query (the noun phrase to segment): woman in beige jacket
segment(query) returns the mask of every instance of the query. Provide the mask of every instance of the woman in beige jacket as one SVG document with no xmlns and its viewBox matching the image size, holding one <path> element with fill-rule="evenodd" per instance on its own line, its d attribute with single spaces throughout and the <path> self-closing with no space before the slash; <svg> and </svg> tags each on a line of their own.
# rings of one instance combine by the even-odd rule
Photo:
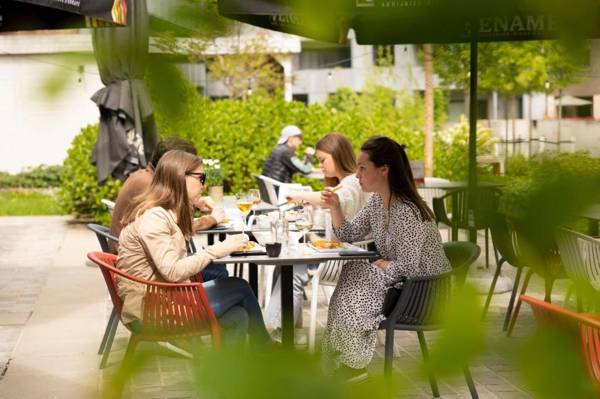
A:
<svg viewBox="0 0 600 399">
<path fill-rule="evenodd" d="M 247 241 L 246 235 L 231 235 L 224 241 L 203 249 L 188 257 L 186 249 L 186 238 L 192 237 L 193 203 L 202 193 L 205 177 L 201 159 L 193 154 L 175 150 L 166 153 L 159 161 L 149 189 L 135 198 L 123 218 L 124 227 L 120 234 L 117 267 L 127 273 L 139 278 L 156 281 L 182 282 L 197 274 L 215 259 L 226 256 L 233 251 L 242 249 Z M 226 331 L 231 324 L 238 331 L 243 328 L 243 336 L 248 329 L 251 344 L 260 345 L 271 341 L 265 327 L 261 311 L 255 296 L 245 280 L 232 277 L 204 282 L 204 287 L 209 303 Z M 122 315 L 122 321 L 135 331 L 141 329 L 144 287 L 128 280 L 119 279 L 117 283 L 120 297 L 124 300 Z M 226 334 L 226 338 L 233 338 L 234 334 Z"/>
</svg>

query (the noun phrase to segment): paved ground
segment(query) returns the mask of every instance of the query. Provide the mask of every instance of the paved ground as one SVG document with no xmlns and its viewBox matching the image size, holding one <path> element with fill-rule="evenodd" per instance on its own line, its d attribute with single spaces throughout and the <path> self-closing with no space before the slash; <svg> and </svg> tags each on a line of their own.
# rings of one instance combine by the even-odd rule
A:
<svg viewBox="0 0 600 399">
<path fill-rule="evenodd" d="M 104 382 L 110 378 L 123 355 L 128 336 L 126 330 L 120 327 L 114 344 L 109 367 L 102 371 L 98 370 L 99 357 L 96 353 L 111 307 L 99 271 L 87 265 L 84 256 L 88 251 L 99 249 L 95 237 L 81 225 L 70 223 L 67 217 L 2 217 L 0 221 L 0 341 L 0 398 L 93 398 L 99 396 Z M 531 398 L 508 357 L 508 351 L 533 332 L 533 321 L 529 309 L 525 309 L 519 322 L 516 337 L 507 341 L 500 333 L 501 320 L 509 294 L 495 294 L 487 324 L 491 332 L 491 341 L 483 355 L 471 367 L 481 398 Z M 190 362 L 161 351 L 162 356 L 152 356 L 128 385 L 124 396 L 131 398 L 206 398 L 192 388 L 192 367 Z M 396 342 L 395 373 L 402 386 L 397 397 L 424 398 L 431 396 L 428 386 L 415 377 L 421 358 L 415 333 L 397 333 Z M 439 381 L 443 398 L 468 398 L 468 393 L 462 377 Z M 484 286 L 489 282 L 488 272 L 475 266 L 469 279 Z M 378 374 L 382 368 L 383 345 L 379 345 L 377 357 L 370 366 L 371 374 Z M 319 319 L 321 332 L 326 319 L 326 300 L 321 292 Z M 534 279 L 531 293 L 542 293 L 541 283 Z M 565 286 L 560 283 L 555 292 L 560 299 Z M 306 303 L 304 320 L 310 320 Z"/>
</svg>

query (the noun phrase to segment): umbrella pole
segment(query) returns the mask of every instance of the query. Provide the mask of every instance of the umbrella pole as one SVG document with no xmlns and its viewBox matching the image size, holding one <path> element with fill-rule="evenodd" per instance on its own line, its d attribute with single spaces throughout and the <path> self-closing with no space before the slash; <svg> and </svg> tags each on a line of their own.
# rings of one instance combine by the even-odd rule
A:
<svg viewBox="0 0 600 399">
<path fill-rule="evenodd" d="M 469 223 L 469 240 L 475 244 L 477 240 L 477 232 L 475 224 L 475 218 L 474 211 L 476 196 L 477 177 L 476 172 L 476 156 L 477 149 L 476 145 L 477 133 L 477 97 L 478 75 L 478 44 L 476 40 L 472 40 L 470 44 L 470 90 L 469 134 L 469 145 L 468 154 L 469 158 L 468 165 L 468 195 L 469 213 L 468 217 Z"/>
</svg>

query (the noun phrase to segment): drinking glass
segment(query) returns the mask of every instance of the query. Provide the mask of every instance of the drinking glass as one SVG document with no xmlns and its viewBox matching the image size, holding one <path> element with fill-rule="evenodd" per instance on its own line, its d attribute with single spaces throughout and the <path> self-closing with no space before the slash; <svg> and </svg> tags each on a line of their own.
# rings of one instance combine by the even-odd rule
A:
<svg viewBox="0 0 600 399">
<path fill-rule="evenodd" d="M 306 235 L 311 229 L 313 225 L 312 215 L 310 207 L 304 207 L 299 210 L 297 214 L 297 218 L 295 224 L 297 229 L 303 233 L 303 243 L 307 243 Z"/>
<path fill-rule="evenodd" d="M 252 210 L 253 215 L 255 215 L 255 210 L 257 206 L 261 203 L 260 191 L 257 189 L 251 189 L 249 190 L 248 191 L 248 195 L 250 199 L 253 203 Z"/>
<path fill-rule="evenodd" d="M 244 192 L 239 192 L 241 193 L 236 194 L 236 205 L 237 207 L 243 215 L 242 222 L 242 234 L 245 234 L 246 219 L 253 205 L 252 201 L 248 194 Z"/>
</svg>

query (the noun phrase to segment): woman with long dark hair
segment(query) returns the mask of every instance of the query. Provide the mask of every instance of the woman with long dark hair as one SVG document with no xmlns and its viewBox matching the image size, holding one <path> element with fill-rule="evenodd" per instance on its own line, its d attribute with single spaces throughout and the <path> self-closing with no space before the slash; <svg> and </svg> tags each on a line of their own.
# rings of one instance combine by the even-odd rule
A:
<svg viewBox="0 0 600 399">
<path fill-rule="evenodd" d="M 346 263 L 342 270 L 339 281 L 330 302 L 327 324 L 323 340 L 323 351 L 335 361 L 338 373 L 348 380 L 356 381 L 367 377 L 366 368 L 372 358 L 376 344 L 376 332 L 380 322 L 384 319 L 382 311 L 386 288 L 404 277 L 429 276 L 450 271 L 450 265 L 445 255 L 432 212 L 418 194 L 414 182 L 408 158 L 402 145 L 387 137 L 375 136 L 364 143 L 357 158 L 358 167 L 357 176 L 363 191 L 374 193 L 365 205 L 353 219 L 346 220 L 342 212 L 338 195 L 330 190 L 322 191 L 322 200 L 331 207 L 332 221 L 335 234 L 343 241 L 359 241 L 371 233 L 382 258 L 374 262 L 354 261 Z"/>
</svg>

